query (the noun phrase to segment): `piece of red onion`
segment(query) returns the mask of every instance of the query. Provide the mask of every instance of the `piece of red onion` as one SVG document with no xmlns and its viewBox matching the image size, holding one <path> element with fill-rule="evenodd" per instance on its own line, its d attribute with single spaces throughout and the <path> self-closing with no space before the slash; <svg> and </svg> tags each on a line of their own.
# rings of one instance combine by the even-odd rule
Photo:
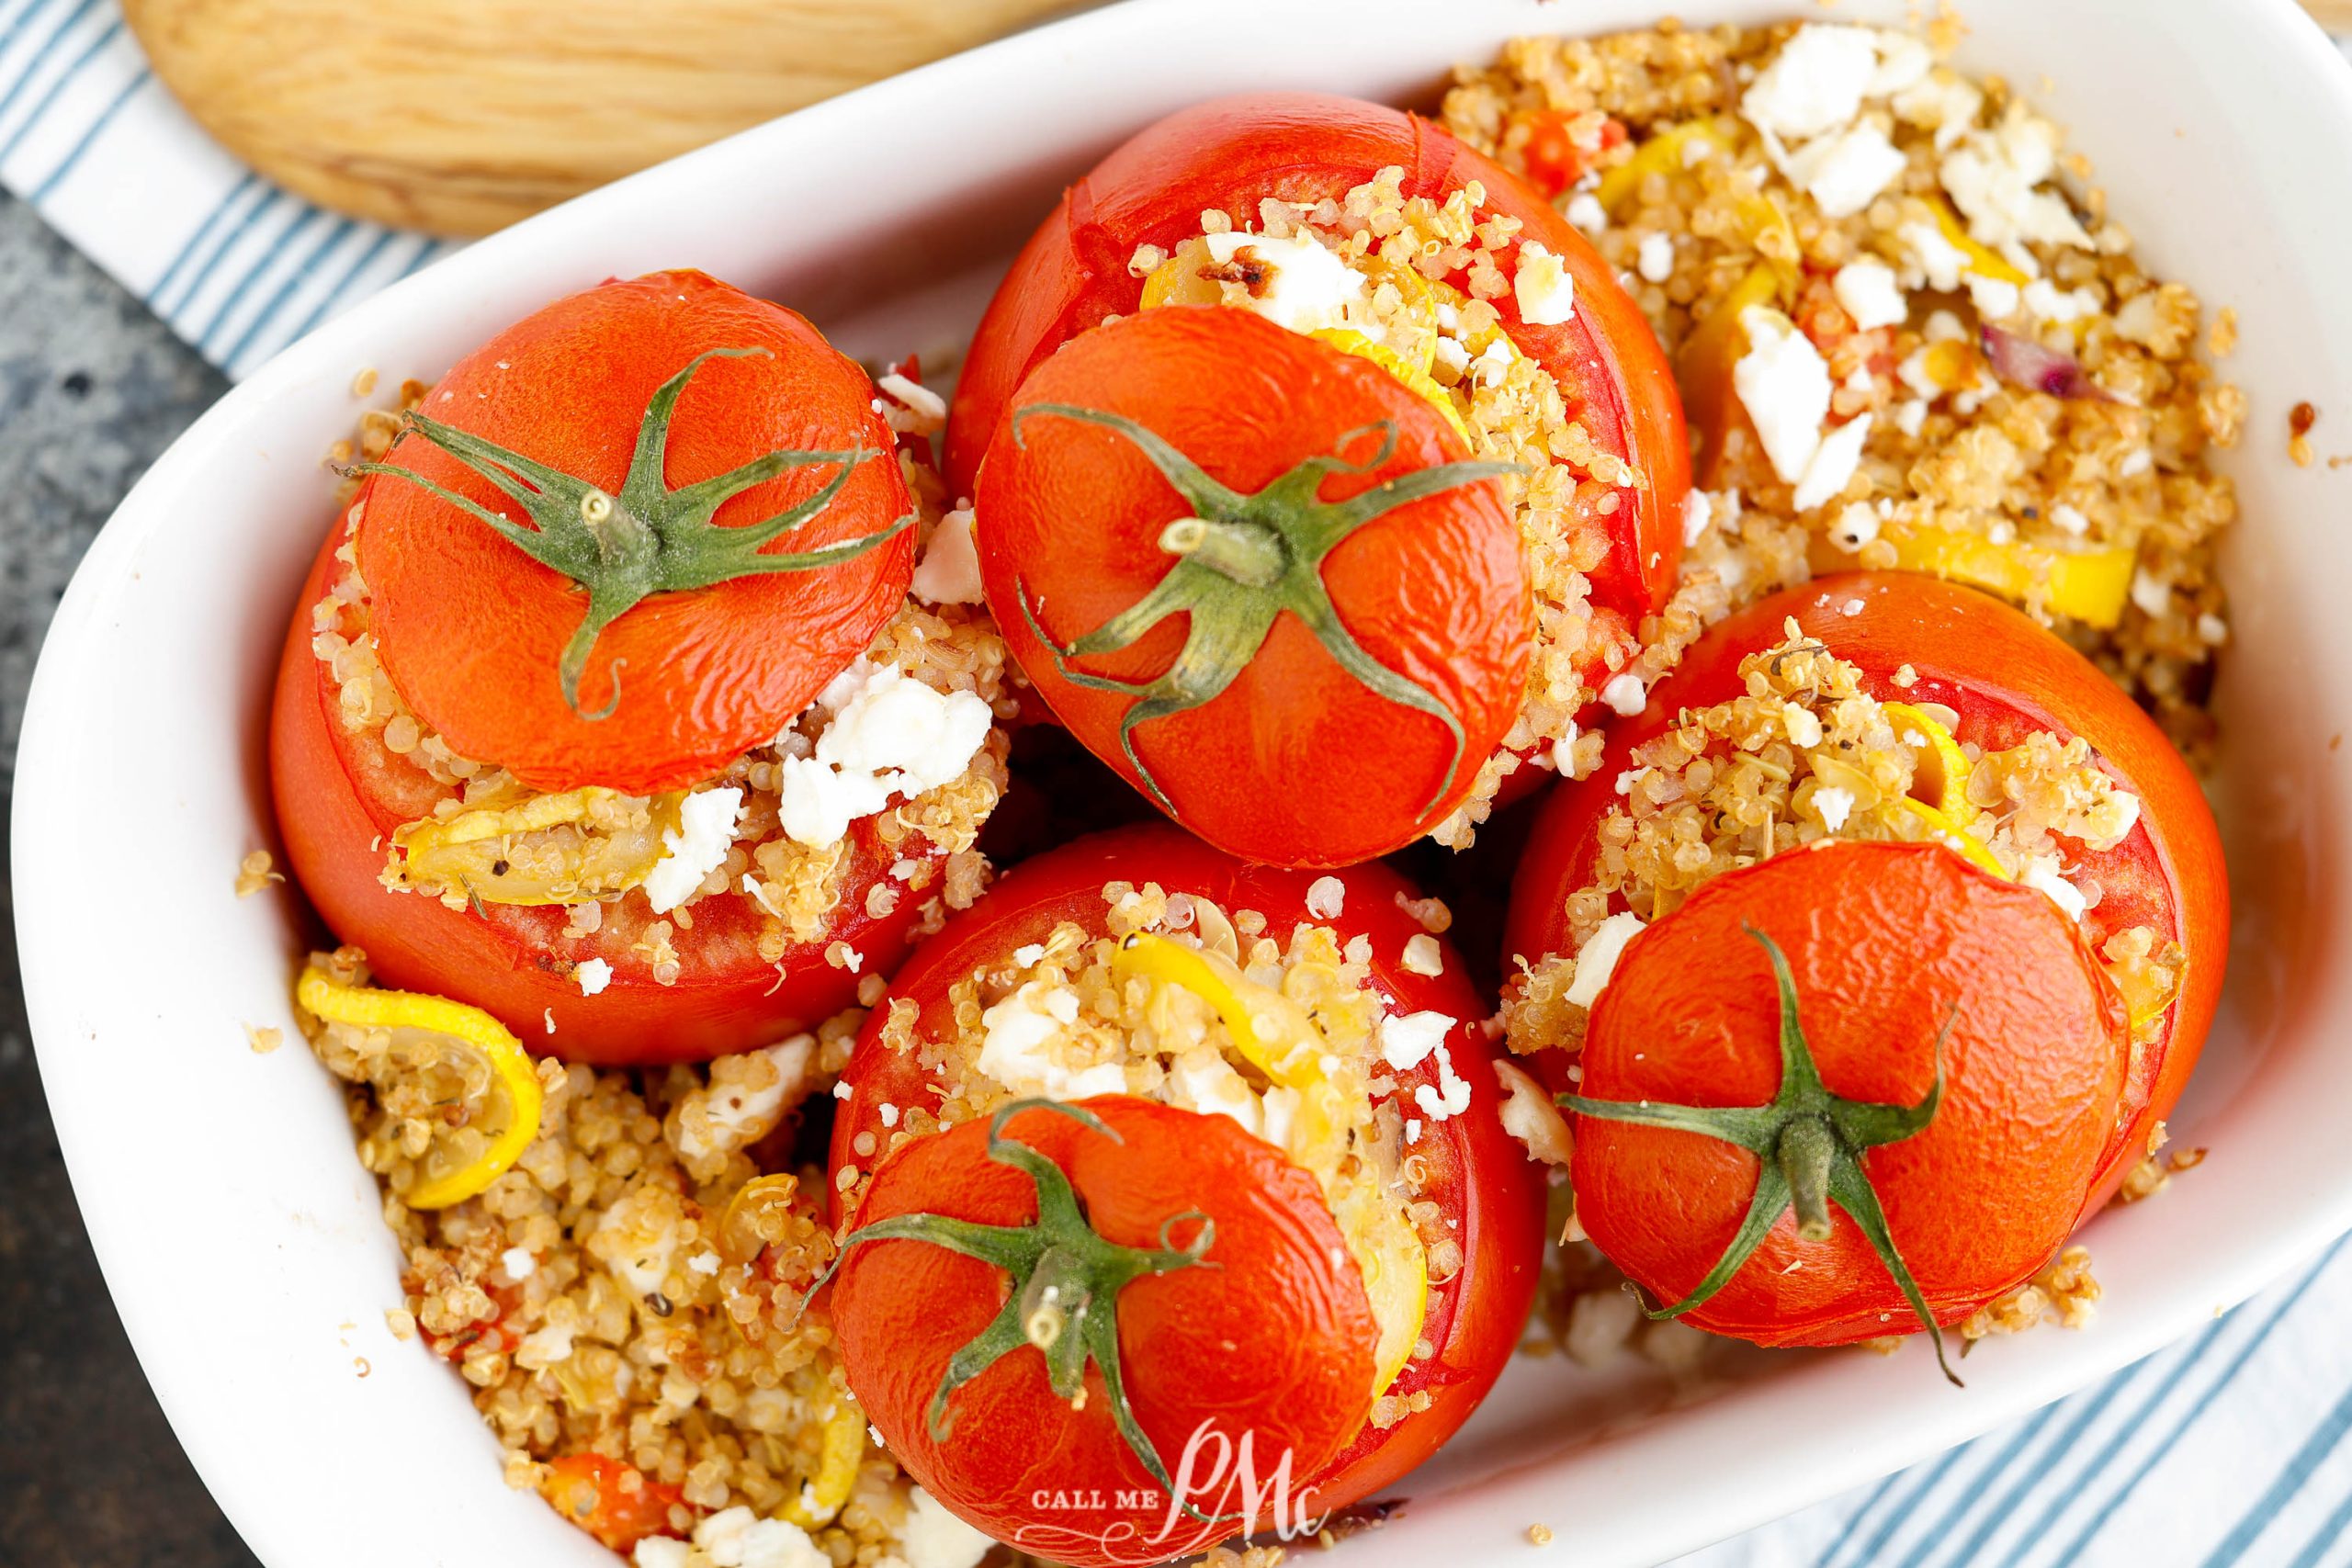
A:
<svg viewBox="0 0 2352 1568">
<path fill-rule="evenodd" d="M 1998 378 L 2011 384 L 2046 392 L 2061 398 L 2113 401 L 2112 396 L 2098 385 L 2073 356 L 2045 347 L 2039 343 L 1988 324 L 1981 328 L 1981 339 L 1985 355 Z"/>
</svg>

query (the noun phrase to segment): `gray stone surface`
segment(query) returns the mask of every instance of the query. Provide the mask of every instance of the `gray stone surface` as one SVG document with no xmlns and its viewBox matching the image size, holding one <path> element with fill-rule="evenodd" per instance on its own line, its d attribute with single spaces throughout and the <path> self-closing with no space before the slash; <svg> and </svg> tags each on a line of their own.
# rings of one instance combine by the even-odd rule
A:
<svg viewBox="0 0 2352 1568">
<path fill-rule="evenodd" d="M 212 1503 L 171 1434 L 126 1341 L 88 1245 L 58 1151 L 29 1047 L 14 945 L 6 843 L 0 840 L 0 1564 L 75 1565 L 79 1568 L 228 1568 L 254 1562 Z M 73 568 L 120 496 L 168 443 L 224 389 L 225 383 L 127 295 L 45 229 L 28 209 L 0 193 L 0 797 L 8 793 L 27 687 L 42 635 Z M 189 1289 L 234 1289 L 233 1280 L 189 1280 Z"/>
</svg>

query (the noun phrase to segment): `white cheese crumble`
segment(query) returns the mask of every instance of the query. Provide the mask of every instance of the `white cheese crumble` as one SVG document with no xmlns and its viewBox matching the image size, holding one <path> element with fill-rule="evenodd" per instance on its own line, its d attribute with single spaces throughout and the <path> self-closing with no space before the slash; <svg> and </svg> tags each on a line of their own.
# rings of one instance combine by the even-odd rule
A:
<svg viewBox="0 0 2352 1568">
<path fill-rule="evenodd" d="M 1458 1020 L 1438 1011 L 1427 1010 L 1383 1017 L 1377 1029 L 1383 1059 L 1393 1068 L 1403 1072 L 1416 1067 L 1436 1049 L 1457 1024 Z"/>
<path fill-rule="evenodd" d="M 809 757 L 785 757 L 780 765 L 779 820 L 787 835 L 802 844 L 820 849 L 841 841 L 853 821 L 880 810 L 896 795 L 915 796 L 958 778 L 985 743 L 993 719 L 988 702 L 971 692 L 940 693 L 889 665 L 876 666 L 861 659 L 828 687 L 819 703 L 833 714 Z"/>
<path fill-rule="evenodd" d="M 706 1517 L 695 1528 L 694 1543 L 717 1568 L 831 1568 L 831 1560 L 801 1527 L 781 1518 L 762 1518 L 747 1506 L 738 1505 Z"/>
<path fill-rule="evenodd" d="M 1713 503 L 1708 492 L 1694 486 L 1686 492 L 1683 512 L 1683 541 L 1686 547 L 1695 546 L 1713 523 Z"/>
<path fill-rule="evenodd" d="M 1665 232 L 1653 232 L 1644 237 L 1639 243 L 1637 254 L 1637 269 L 1642 278 L 1654 283 L 1663 283 L 1671 276 L 1675 263 L 1672 237 Z"/>
<path fill-rule="evenodd" d="M 1646 703 L 1646 691 L 1639 677 L 1630 672 L 1622 672 L 1611 678 L 1601 688 L 1600 694 L 1600 700 L 1614 712 L 1625 716 L 1631 716 L 1640 714 Z"/>
<path fill-rule="evenodd" d="M 2049 514 L 2051 523 L 2071 535 L 2080 536 L 2087 533 L 2089 525 L 2088 518 L 2077 508 L 2068 503 L 2059 502 L 2052 506 Z"/>
<path fill-rule="evenodd" d="M 1740 317 L 1749 347 L 1734 367 L 1734 388 L 1749 413 L 1766 454 L 1781 480 L 1794 485 L 1802 480 L 1822 441 L 1821 424 L 1826 416 L 1833 389 L 1827 367 L 1816 348 L 1784 315 L 1762 307 L 1751 307 Z"/>
<path fill-rule="evenodd" d="M 1435 977 L 1443 972 L 1442 952 L 1437 940 L 1433 935 L 1424 932 L 1409 937 L 1404 945 L 1401 961 L 1403 968 L 1408 973 L 1427 977 Z"/>
<path fill-rule="evenodd" d="M 1905 168 L 1905 158 L 1879 127 L 1867 122 L 1836 134 L 1821 136 L 1788 156 L 1784 169 L 1792 183 L 1811 195 L 1826 217 L 1845 218 L 1864 210 Z"/>
<path fill-rule="evenodd" d="M 501 1254 L 501 1266 L 510 1280 L 518 1283 L 529 1278 L 536 1270 L 536 1259 L 528 1250 L 520 1247 L 512 1247 Z"/>
<path fill-rule="evenodd" d="M 2025 885 L 2043 892 L 2073 920 L 2079 922 L 2088 907 L 2086 897 L 2062 874 L 2058 857 L 2054 855 L 2040 855 L 2031 858 L 2018 879 Z"/>
<path fill-rule="evenodd" d="M 773 1130 L 788 1098 L 797 1100 L 808 1085 L 816 1052 L 815 1035 L 800 1032 L 758 1053 L 722 1058 L 716 1064 L 710 1082 L 687 1097 L 698 1113 L 680 1116 L 674 1136 L 679 1152 L 692 1160 L 739 1148 Z M 742 1068 L 747 1066 L 764 1079 L 755 1087 L 746 1087 Z M 750 1058 L 764 1055 L 773 1074 L 761 1075 Z"/>
<path fill-rule="evenodd" d="M 980 603 L 984 595 L 974 533 L 974 512 L 967 506 L 960 506 L 947 513 L 937 525 L 910 579 L 910 590 L 917 598 L 933 604 Z"/>
<path fill-rule="evenodd" d="M 1074 992 L 1032 980 L 983 1012 L 984 1043 L 978 1060 L 978 1068 L 1016 1094 L 1043 1094 L 1057 1100 L 1079 1100 L 1093 1095 L 1124 1092 L 1125 1086 L 1125 1069 L 1117 1063 L 1102 1063 L 1072 1071 L 1046 1050 L 1077 1018 L 1078 998 Z"/>
<path fill-rule="evenodd" d="M 1599 235 L 1610 227 L 1607 210 L 1595 194 L 1588 191 L 1577 193 L 1572 197 L 1566 209 L 1566 217 L 1573 226 L 1589 235 Z"/>
<path fill-rule="evenodd" d="M 1306 907 L 1309 914 L 1320 920 L 1336 919 L 1344 910 L 1346 886 L 1339 877 L 1326 874 L 1317 878 L 1309 886 L 1306 897 Z"/>
<path fill-rule="evenodd" d="M 1856 796 L 1850 790 L 1834 786 L 1823 786 L 1816 789 L 1811 797 L 1814 807 L 1825 827 L 1833 832 L 1842 829 L 1856 803 Z"/>
<path fill-rule="evenodd" d="M 640 885 L 654 914 L 667 913 L 694 894 L 711 872 L 725 861 L 732 841 L 743 792 L 739 787 L 695 791 L 680 805 L 680 828 L 663 831 L 664 855 Z"/>
<path fill-rule="evenodd" d="M 1823 435 L 1795 490 L 1792 505 L 1800 513 L 1819 507 L 1841 494 L 1857 470 L 1873 416 L 1866 412 Z"/>
<path fill-rule="evenodd" d="M 1310 238 L 1277 237 L 1231 231 L 1204 237 L 1211 258 L 1219 265 L 1230 264 L 1245 247 L 1269 270 L 1264 287 L 1248 301 L 1249 310 L 1293 332 L 1304 333 L 1347 324 L 1351 307 L 1358 305 L 1366 295 L 1366 280 L 1331 251 Z"/>
<path fill-rule="evenodd" d="M 1799 28 L 1743 95 L 1739 112 L 1758 129 L 1789 140 L 1806 138 L 1846 126 L 1854 119 L 1879 70 L 1879 42 L 1871 28 L 1808 23 Z"/>
<path fill-rule="evenodd" d="M 2062 197 L 2040 187 L 2054 172 L 2061 139 L 2055 125 L 2028 112 L 2019 104 L 1993 130 L 1968 131 L 1941 159 L 1938 175 L 1976 241 L 1996 250 L 2016 242 L 2038 242 L 2089 249 L 2093 243 Z"/>
<path fill-rule="evenodd" d="M 910 1493 L 909 1512 L 900 1531 L 900 1552 L 909 1568 L 972 1568 L 995 1544 L 991 1538 L 957 1517 L 926 1490 L 916 1486 Z"/>
<path fill-rule="evenodd" d="M 1521 1143 L 1532 1158 L 1549 1165 L 1566 1167 L 1570 1161 L 1573 1147 L 1570 1131 L 1556 1103 L 1528 1073 L 1508 1060 L 1498 1058 L 1492 1063 L 1504 1098 L 1498 1112 L 1504 1130 Z"/>
<path fill-rule="evenodd" d="M 1832 282 L 1835 298 L 1861 332 L 1902 323 L 1907 317 L 1907 304 L 1898 284 L 1894 269 L 1875 258 L 1865 258 L 1849 263 L 1838 270 Z"/>
<path fill-rule="evenodd" d="M 614 973 L 611 964 L 604 958 L 591 958 L 575 965 L 572 976 L 583 997 L 593 997 L 601 993 L 609 986 Z"/>
<path fill-rule="evenodd" d="M 1605 918 L 1577 954 L 1574 976 L 1565 999 L 1574 1005 L 1590 1008 L 1611 977 L 1614 968 L 1626 945 L 1645 928 L 1640 918 L 1629 912 L 1621 912 Z"/>
<path fill-rule="evenodd" d="M 1435 1048 L 1439 1077 L 1438 1085 L 1421 1084 L 1415 1089 L 1414 1102 L 1430 1122 L 1442 1122 L 1467 1110 L 1471 1100 L 1471 1086 L 1455 1070 L 1448 1047 L 1441 1043 Z"/>
<path fill-rule="evenodd" d="M 1875 509 L 1867 502 L 1854 502 L 1843 508 L 1828 533 L 1828 538 L 1834 547 L 1848 553 L 1856 552 L 1875 539 L 1880 532 L 1881 521 Z"/>
<path fill-rule="evenodd" d="M 1920 434 L 1929 409 L 1928 400 L 1916 396 L 1897 405 L 1893 412 L 1896 428 L 1907 437 L 1916 437 Z"/>
<path fill-rule="evenodd" d="M 2170 610 L 2172 600 L 2172 588 L 2168 583 L 2154 576 L 2144 568 L 2136 569 L 2130 589 L 2130 597 L 2133 604 L 2152 618 L 2160 618 Z"/>
<path fill-rule="evenodd" d="M 1560 258 L 1538 243 L 1525 240 L 1519 247 L 1513 289 L 1522 321 L 1531 325 L 1544 326 L 1562 324 L 1574 315 L 1574 282 Z"/>
<path fill-rule="evenodd" d="M 1954 244 L 1934 221 L 1916 218 L 1899 225 L 1895 236 L 1916 267 L 1919 281 L 1931 289 L 1946 292 L 1957 288 L 1969 267 L 1970 255 Z"/>
</svg>

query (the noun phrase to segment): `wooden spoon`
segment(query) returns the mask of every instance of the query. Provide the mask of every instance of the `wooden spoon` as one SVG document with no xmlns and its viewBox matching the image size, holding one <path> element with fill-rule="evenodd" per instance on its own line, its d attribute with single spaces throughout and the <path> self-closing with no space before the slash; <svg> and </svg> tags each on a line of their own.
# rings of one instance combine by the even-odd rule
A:
<svg viewBox="0 0 2352 1568">
<path fill-rule="evenodd" d="M 1073 6 L 1074 0 L 124 0 L 123 9 L 159 76 L 196 119 L 231 151 L 277 183 L 320 204 L 373 220 L 453 234 L 484 233 L 579 192 L 807 104 L 973 45 Z"/>
</svg>

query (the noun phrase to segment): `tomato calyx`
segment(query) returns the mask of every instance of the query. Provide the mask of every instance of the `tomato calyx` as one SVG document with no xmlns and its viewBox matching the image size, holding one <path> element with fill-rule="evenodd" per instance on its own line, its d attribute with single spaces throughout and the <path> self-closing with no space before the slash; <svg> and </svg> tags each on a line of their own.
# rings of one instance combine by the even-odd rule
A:
<svg viewBox="0 0 2352 1568">
<path fill-rule="evenodd" d="M 1676 1318 L 1707 1302 L 1744 1267 L 1781 1216 L 1794 1208 L 1798 1238 L 1820 1243 L 1832 1234 L 1831 1203 L 1845 1211 L 1864 1235 L 1915 1311 L 1934 1346 L 1939 1366 L 1953 1386 L 1963 1386 L 1946 1358 L 1939 1328 L 1891 1234 L 1874 1186 L 1859 1158 L 1866 1149 L 1904 1141 L 1926 1130 L 1939 1111 L 1945 1083 L 1942 1052 L 1959 1011 L 1956 1001 L 1934 1041 L 1935 1083 L 1925 1098 L 1909 1106 L 1858 1101 L 1832 1095 L 1823 1082 L 1802 1027 L 1793 977 L 1782 949 L 1762 930 L 1744 920 L 1741 929 L 1765 948 L 1774 974 L 1780 1004 L 1781 1086 L 1771 1103 L 1755 1107 L 1694 1107 L 1648 1101 L 1611 1101 L 1563 1094 L 1559 1102 L 1581 1115 L 1695 1133 L 1745 1148 L 1759 1160 L 1755 1192 L 1741 1225 L 1711 1271 L 1680 1302 L 1647 1311 L 1652 1319 Z"/>
<path fill-rule="evenodd" d="M 1015 445 L 1025 445 L 1021 425 L 1035 415 L 1062 418 L 1111 428 L 1136 446 L 1193 511 L 1164 526 L 1158 542 L 1175 564 L 1137 603 L 1067 645 L 1057 643 L 1040 624 L 1024 580 L 1016 583 L 1021 611 L 1064 678 L 1080 686 L 1125 694 L 1132 699 L 1121 720 L 1121 745 L 1147 792 L 1172 817 L 1177 811 L 1135 749 L 1134 731 L 1145 723 L 1204 706 L 1225 692 L 1262 649 L 1282 612 L 1291 613 L 1352 678 L 1386 700 L 1434 717 L 1453 736 L 1454 752 L 1425 811 L 1444 799 L 1460 767 L 1468 739 L 1461 718 L 1426 687 L 1374 660 L 1343 625 L 1321 575 L 1327 557 L 1357 530 L 1399 506 L 1522 469 L 1516 464 L 1478 460 L 1442 463 L 1383 482 L 1344 502 L 1322 502 L 1318 489 L 1332 475 L 1367 472 L 1385 465 L 1397 446 L 1396 426 L 1385 419 L 1347 433 L 1331 454 L 1307 457 L 1253 493 L 1238 492 L 1215 479 L 1189 457 L 1140 423 L 1107 411 L 1060 403 L 1035 403 L 1015 410 L 1012 429 Z M 1074 669 L 1070 660 L 1125 649 L 1173 615 L 1188 616 L 1186 639 L 1168 671 L 1150 680 L 1125 680 Z M 1350 461 L 1345 451 L 1373 435 L 1380 445 L 1368 461 Z"/>
<path fill-rule="evenodd" d="M 596 639 L 606 626 L 653 593 L 703 589 L 756 574 L 819 570 L 846 562 L 886 543 L 913 524 L 912 513 L 875 533 L 798 553 L 762 554 L 765 546 L 823 513 L 863 462 L 881 454 L 868 450 L 775 450 L 712 478 L 672 490 L 665 478 L 670 420 L 686 383 L 707 360 L 774 356 L 766 347 L 707 349 L 661 386 L 649 401 L 626 477 L 616 494 L 483 438 L 410 411 L 402 432 L 413 432 L 499 489 L 528 513 L 528 527 L 406 468 L 382 461 L 354 464 L 347 472 L 405 479 L 474 516 L 533 559 L 588 591 L 583 619 L 560 655 L 558 673 L 565 702 L 582 720 L 608 719 L 620 703 L 620 660 L 613 664 L 611 699 L 594 712 L 581 707 L 579 683 Z M 716 511 L 733 498 L 793 469 L 836 464 L 840 471 L 809 498 L 757 524 L 722 528 L 713 521 Z"/>
<path fill-rule="evenodd" d="M 1043 1153 L 1003 1132 L 1008 1120 L 1032 1109 L 1063 1114 L 1119 1144 L 1119 1134 L 1080 1106 L 1033 1097 L 1010 1102 L 991 1116 L 987 1145 L 988 1158 L 1028 1175 L 1035 1187 L 1037 1218 L 1027 1225 L 992 1225 L 931 1213 L 895 1215 L 858 1228 L 843 1237 L 836 1258 L 810 1288 L 809 1296 L 833 1274 L 858 1243 L 894 1239 L 921 1241 L 989 1263 L 1009 1274 L 1012 1285 L 999 1315 L 951 1358 L 926 1412 L 931 1438 L 944 1443 L 953 1427 L 950 1396 L 1005 1356 L 1027 1345 L 1041 1350 L 1053 1393 L 1077 1406 L 1083 1403 L 1085 1366 L 1091 1359 L 1102 1373 L 1115 1424 L 1131 1451 L 1165 1493 L 1176 1492 L 1166 1466 L 1133 1413 L 1122 1377 L 1116 1308 L 1119 1292 L 1136 1280 L 1197 1267 L 1216 1268 L 1205 1256 L 1216 1235 L 1214 1221 L 1202 1210 L 1186 1210 L 1162 1221 L 1156 1249 L 1108 1242 L 1092 1228 L 1063 1169 Z M 1176 1227 L 1188 1220 L 1198 1223 L 1191 1241 L 1178 1246 L 1171 1237 Z M 1186 1502 L 1185 1510 L 1202 1522 L 1215 1522 Z"/>
</svg>

